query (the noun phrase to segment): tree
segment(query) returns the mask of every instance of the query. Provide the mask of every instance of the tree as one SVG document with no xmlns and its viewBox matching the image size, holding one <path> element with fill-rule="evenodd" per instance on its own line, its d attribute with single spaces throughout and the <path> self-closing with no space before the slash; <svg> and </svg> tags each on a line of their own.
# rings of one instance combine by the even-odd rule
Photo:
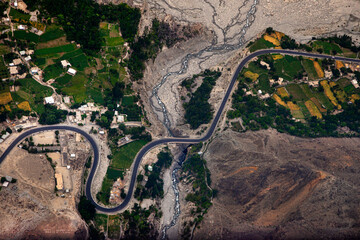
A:
<svg viewBox="0 0 360 240">
<path fill-rule="evenodd" d="M 95 215 L 96 212 L 95 207 L 85 196 L 81 196 L 80 199 L 80 201 L 78 205 L 78 210 L 83 219 L 87 222 L 94 219 Z"/>
</svg>

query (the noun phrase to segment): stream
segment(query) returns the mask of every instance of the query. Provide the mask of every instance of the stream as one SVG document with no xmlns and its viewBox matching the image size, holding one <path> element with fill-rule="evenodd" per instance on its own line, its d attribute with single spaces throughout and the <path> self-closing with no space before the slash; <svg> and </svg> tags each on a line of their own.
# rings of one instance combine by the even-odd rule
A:
<svg viewBox="0 0 360 240">
<path fill-rule="evenodd" d="M 171 125 L 168 112 L 166 107 L 159 96 L 158 93 L 161 88 L 170 76 L 178 76 L 182 75 L 186 73 L 189 65 L 189 61 L 198 58 L 206 59 L 210 58 L 214 54 L 222 54 L 239 49 L 245 44 L 245 35 L 249 27 L 251 26 L 255 19 L 256 7 L 259 2 L 259 0 L 245 0 L 243 6 L 247 3 L 253 1 L 253 2 L 246 16 L 243 27 L 241 29 L 238 43 L 234 44 L 227 44 L 227 37 L 223 44 L 218 44 L 217 37 L 214 38 L 213 43 L 209 46 L 201 50 L 196 53 L 187 54 L 181 61 L 181 66 L 179 71 L 170 72 L 163 76 L 160 82 L 153 88 L 152 93 L 150 100 L 151 105 L 155 111 L 161 111 L 163 115 L 163 123 L 168 131 L 170 136 L 172 136 Z M 174 215 L 170 224 L 166 225 L 162 228 L 162 232 L 161 239 L 166 239 L 166 235 L 167 231 L 176 224 L 178 219 L 181 212 L 180 207 L 177 173 L 181 168 L 181 163 L 185 160 L 186 154 L 184 154 L 179 158 L 179 163 L 173 170 L 171 175 L 172 179 L 172 186 L 175 196 Z M 152 98 L 155 98 L 157 103 L 159 104 L 160 108 L 154 106 Z M 206 57 L 201 57 L 206 53 L 212 53 Z M 213 23 L 216 25 L 214 18 L 216 11 L 213 17 Z M 224 32 L 225 37 L 226 35 L 226 30 L 222 29 Z"/>
</svg>

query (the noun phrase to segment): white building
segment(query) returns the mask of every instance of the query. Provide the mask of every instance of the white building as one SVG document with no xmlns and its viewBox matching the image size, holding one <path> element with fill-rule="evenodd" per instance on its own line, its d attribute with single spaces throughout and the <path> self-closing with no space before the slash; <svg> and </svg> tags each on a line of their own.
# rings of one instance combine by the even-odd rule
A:
<svg viewBox="0 0 360 240">
<path fill-rule="evenodd" d="M 54 104 L 55 102 L 54 98 L 51 96 L 49 97 L 45 97 L 45 103 L 48 104 Z"/>
<path fill-rule="evenodd" d="M 70 104 L 70 97 L 69 96 L 65 96 L 64 99 L 64 103 L 69 104 Z"/>
<path fill-rule="evenodd" d="M 355 79 L 354 78 L 351 82 L 355 88 L 359 88 L 359 85 L 357 80 Z"/>
<path fill-rule="evenodd" d="M 23 50 L 19 52 L 21 56 L 24 56 L 26 53 L 27 52 Z"/>
<path fill-rule="evenodd" d="M 64 68 L 65 68 L 69 66 L 71 67 L 70 61 L 69 63 L 67 60 L 62 60 L 61 63 L 63 67 Z"/>
<path fill-rule="evenodd" d="M 28 56 L 24 58 L 26 62 L 27 61 L 31 61 L 32 57 L 31 59 L 31 56 Z"/>
<path fill-rule="evenodd" d="M 67 72 L 69 75 L 75 76 L 77 71 L 75 69 L 71 68 L 69 68 Z"/>
<path fill-rule="evenodd" d="M 20 30 L 26 30 L 28 28 L 24 25 L 19 25 L 18 28 Z"/>
<path fill-rule="evenodd" d="M 76 157 L 75 153 L 71 153 L 73 154 L 70 154 L 70 158 L 75 158 Z"/>
<path fill-rule="evenodd" d="M 124 115 L 120 115 L 118 116 L 117 117 L 117 122 L 119 123 L 123 123 L 125 120 Z"/>
</svg>

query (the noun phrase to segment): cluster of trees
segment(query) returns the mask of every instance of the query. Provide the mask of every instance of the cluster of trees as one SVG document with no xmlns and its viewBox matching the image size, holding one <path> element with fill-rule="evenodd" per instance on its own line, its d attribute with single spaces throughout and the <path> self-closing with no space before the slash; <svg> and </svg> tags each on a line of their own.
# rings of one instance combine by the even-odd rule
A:
<svg viewBox="0 0 360 240">
<path fill-rule="evenodd" d="M 28 111 L 22 110 L 24 109 L 15 108 L 10 111 L 6 110 L 5 106 L 4 105 L 0 105 L 0 109 L 3 109 L 0 112 L 0 122 L 6 121 L 6 119 L 14 120 L 16 118 L 20 119 L 23 116 L 29 116 L 30 114 L 30 112 Z"/>
<path fill-rule="evenodd" d="M 118 5 L 109 4 L 107 5 L 99 5 L 99 11 L 102 15 L 101 19 L 110 22 L 119 22 L 120 27 L 123 38 L 129 40 L 127 41 L 132 42 L 137 34 L 138 26 L 141 16 L 141 11 L 137 8 L 130 8 L 126 3 L 122 3 Z"/>
<path fill-rule="evenodd" d="M 196 211 L 191 212 L 199 216 L 195 218 L 194 223 L 198 223 L 202 221 L 202 213 L 205 213 L 212 204 L 211 199 L 214 193 L 215 192 L 207 187 L 211 184 L 210 172 L 206 166 L 206 162 L 198 153 L 194 153 L 183 163 L 182 170 L 188 178 L 190 175 L 193 186 L 193 193 L 188 194 L 185 199 L 194 203 L 197 207 Z"/>
<path fill-rule="evenodd" d="M 357 47 L 354 43 L 351 36 L 345 34 L 341 36 L 339 36 L 335 35 L 335 36 L 327 38 L 328 39 L 323 39 L 321 40 L 326 40 L 330 42 L 333 42 L 341 46 L 341 47 L 349 49 L 355 53 L 358 53 L 356 52 L 360 51 L 360 47 Z"/>
<path fill-rule="evenodd" d="M 87 196 L 81 196 L 80 199 L 80 201 L 78 205 L 78 210 L 82 218 L 88 223 L 92 220 L 94 219 L 96 212 L 95 206 L 85 197 Z"/>
<path fill-rule="evenodd" d="M 150 59 L 154 59 L 165 43 L 168 47 L 173 45 L 178 39 L 176 33 L 172 32 L 170 27 L 167 23 L 161 22 L 157 19 L 153 19 L 151 30 L 147 30 L 143 36 L 139 37 L 135 41 L 130 44 L 132 51 L 130 58 L 127 63 L 131 76 L 133 80 L 138 80 L 142 79 L 145 68 L 145 62 Z"/>
<path fill-rule="evenodd" d="M 210 99 L 210 94 L 212 90 L 216 83 L 216 80 L 221 76 L 221 72 L 206 70 L 201 74 L 199 76 L 203 77 L 203 82 L 192 95 L 190 101 L 184 104 L 185 114 L 185 118 L 186 122 L 190 124 L 191 129 L 197 129 L 201 124 L 205 124 L 211 121 L 213 115 L 213 111 L 210 104 L 208 102 L 209 97 Z"/>
<path fill-rule="evenodd" d="M 148 209 L 144 209 L 140 207 L 136 202 L 131 210 L 133 211 L 126 210 L 121 216 L 123 220 L 124 224 L 124 230 L 125 228 L 124 236 L 122 236 L 122 239 L 157 239 L 158 235 L 157 231 L 153 224 L 148 221 L 150 216 L 150 215 L 154 214 L 155 219 L 161 218 L 161 212 L 159 212 L 157 208 L 152 205 Z"/>
<path fill-rule="evenodd" d="M 57 107 L 52 105 L 47 104 L 43 107 L 45 107 L 45 111 L 40 115 L 39 122 L 40 124 L 47 125 L 57 124 L 62 122 L 66 120 L 66 117 L 69 111 L 57 109 Z"/>
<path fill-rule="evenodd" d="M 126 128 L 127 127 L 123 124 L 119 124 L 119 129 L 124 133 L 122 134 L 128 135 L 128 134 L 133 136 L 131 138 L 135 140 L 139 140 L 143 139 L 144 140 L 151 141 L 152 139 L 151 134 L 147 132 L 144 126 L 140 127 L 136 127 Z"/>
<path fill-rule="evenodd" d="M 146 171 L 145 175 L 149 176 L 148 177 L 148 180 L 145 185 L 144 187 L 139 184 L 141 183 L 139 183 L 136 189 L 134 195 L 134 197 L 141 201 L 142 200 L 146 198 L 152 198 L 154 199 L 158 197 L 162 198 L 164 193 L 163 190 L 163 181 L 160 176 L 162 170 L 170 167 L 172 161 L 172 157 L 169 151 L 168 150 L 160 152 L 157 156 L 158 160 L 153 166 L 153 171 L 149 172 L 147 168 L 145 169 Z M 138 182 L 141 182 L 143 180 L 143 176 L 142 175 L 138 175 L 138 179 L 137 177 Z"/>
<path fill-rule="evenodd" d="M 67 35 L 68 40 L 74 40 L 82 45 L 84 49 L 87 53 L 93 54 L 99 51 L 101 47 L 102 38 L 100 32 L 99 26 L 100 20 L 105 20 L 113 22 L 119 22 L 121 32 L 124 38 L 132 42 L 137 32 L 137 30 L 141 15 L 140 10 L 136 8 L 132 8 L 125 4 L 115 5 L 100 5 L 94 1 L 90 0 L 25 0 L 30 9 L 38 8 L 42 12 L 46 11 L 48 19 L 49 18 L 56 16 L 59 22 L 63 27 Z"/>
</svg>

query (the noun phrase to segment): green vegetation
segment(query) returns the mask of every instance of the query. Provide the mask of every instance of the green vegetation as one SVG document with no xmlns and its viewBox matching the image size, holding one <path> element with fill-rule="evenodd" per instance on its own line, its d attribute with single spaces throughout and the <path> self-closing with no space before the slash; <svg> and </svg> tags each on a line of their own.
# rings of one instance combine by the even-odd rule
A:
<svg viewBox="0 0 360 240">
<path fill-rule="evenodd" d="M 1 57 L 0 62 L 0 77 L 1 79 L 8 78 L 9 76 L 9 71 L 7 67 L 4 63 L 3 59 Z"/>
<path fill-rule="evenodd" d="M 192 209 L 191 214 L 196 217 L 193 222 L 189 225 L 195 224 L 196 225 L 203 220 L 203 216 L 207 211 L 212 204 L 211 201 L 216 192 L 209 187 L 211 185 L 210 172 L 206 166 L 206 162 L 199 154 L 192 152 L 183 164 L 182 169 L 182 174 L 181 179 L 186 178 L 192 185 L 192 193 L 190 193 L 186 196 L 186 200 L 194 203 L 196 208 Z M 192 226 L 186 226 L 190 228 Z"/>
<path fill-rule="evenodd" d="M 40 114 L 44 112 L 45 109 L 43 103 L 44 97 L 46 97 L 50 96 L 53 92 L 51 88 L 42 85 L 33 79 L 31 78 L 27 78 L 25 79 L 21 79 L 17 80 L 20 86 L 20 90 L 11 94 L 14 101 L 19 103 L 24 101 L 28 101 L 30 105 L 33 110 Z"/>
<path fill-rule="evenodd" d="M 86 84 L 88 80 L 85 74 L 79 72 L 74 76 L 68 77 L 64 76 L 64 77 L 59 79 L 59 81 L 56 81 L 57 83 L 61 82 L 65 85 L 55 85 L 60 91 L 66 95 L 74 97 L 75 103 L 81 103 L 85 101 L 87 97 L 87 88 Z M 67 80 L 72 79 L 69 81 Z"/>
<path fill-rule="evenodd" d="M 14 35 L 15 39 L 24 40 L 25 40 L 36 43 L 39 41 L 39 36 L 33 33 L 24 31 L 25 30 L 16 30 L 15 32 L 14 30 Z"/>
<path fill-rule="evenodd" d="M 12 8 L 10 10 L 10 14 L 9 14 L 12 18 L 13 19 L 18 21 L 21 20 L 29 21 L 30 17 L 30 15 L 29 14 L 25 14 L 23 11 Z"/>
<path fill-rule="evenodd" d="M 94 219 L 95 215 L 96 212 L 95 207 L 89 200 L 87 200 L 86 196 L 81 196 L 80 199 L 80 201 L 78 205 L 78 209 L 80 214 L 85 221 L 88 222 Z"/>
<path fill-rule="evenodd" d="M 216 85 L 216 80 L 220 77 L 221 73 L 219 72 L 206 70 L 201 74 L 194 77 L 196 78 L 200 76 L 203 77 L 203 82 L 191 96 L 190 102 L 184 103 L 185 115 L 186 122 L 189 123 L 192 129 L 197 129 L 201 124 L 205 124 L 210 122 L 212 118 L 213 114 L 211 106 L 208 102 L 212 88 Z"/>
<path fill-rule="evenodd" d="M 321 41 L 315 41 L 311 44 L 313 48 L 314 48 L 319 52 L 327 54 L 340 53 L 342 53 L 342 51 L 340 47 L 336 44 L 331 42 Z"/>
<path fill-rule="evenodd" d="M 319 87 L 313 87 L 303 83 L 295 83 L 285 82 L 285 89 L 289 96 L 282 96 L 277 91 L 277 97 L 261 100 L 256 96 L 246 95 L 243 89 L 261 89 L 270 93 L 274 91 L 274 86 L 269 88 L 266 79 L 269 78 L 276 78 L 276 71 L 272 70 L 282 58 L 273 62 L 268 56 L 261 56 L 258 58 L 270 63 L 271 69 L 266 73 L 262 73 L 258 79 L 258 83 L 255 83 L 245 77 L 244 73 L 249 70 L 244 69 L 239 77 L 240 82 L 237 89 L 233 95 L 232 110 L 228 111 L 228 118 L 232 119 L 241 117 L 245 128 L 251 130 L 274 128 L 281 132 L 286 132 L 297 136 L 308 137 L 341 136 L 354 134 L 356 135 L 360 133 L 360 129 L 358 124 L 360 119 L 358 112 L 360 101 L 360 90 L 354 88 L 347 78 L 342 78 L 335 82 L 331 83 L 326 92 L 324 91 L 327 81 L 321 83 Z M 303 65 L 307 73 L 310 77 L 317 76 L 313 61 L 305 59 L 303 59 Z M 327 60 L 323 60 L 321 64 L 323 68 L 327 68 L 334 69 L 334 62 Z M 349 128 L 353 133 L 339 132 L 339 126 Z M 344 110 L 336 115 L 329 114 L 336 108 Z M 256 72 L 255 67 L 261 68 L 255 60 L 252 71 Z M 289 66 L 288 72 L 292 71 L 299 68 Z M 300 71 L 300 75 L 306 75 Z M 296 60 L 292 58 L 295 62 L 301 59 Z"/>
<path fill-rule="evenodd" d="M 313 61 L 312 61 L 308 59 L 304 59 L 302 62 L 305 69 L 308 74 L 309 78 L 313 80 L 314 79 L 318 78 L 318 76 L 316 70 L 314 66 Z"/>
<path fill-rule="evenodd" d="M 250 42 L 248 46 L 251 45 L 250 48 L 250 52 L 254 52 L 258 50 L 263 49 L 275 47 L 275 45 L 268 41 L 267 41 L 262 37 L 258 39 L 253 43 L 254 42 Z"/>
<path fill-rule="evenodd" d="M 115 180 L 109 179 L 106 175 L 103 180 L 101 190 L 97 193 L 96 197 L 98 201 L 106 205 L 110 204 L 109 203 L 110 193 L 110 191 L 113 185 L 114 181 Z"/>
<path fill-rule="evenodd" d="M 301 62 L 298 57 L 294 57 L 287 55 L 285 55 L 285 57 L 274 62 L 275 71 L 277 75 L 285 78 L 291 80 L 295 78 L 301 79 L 303 75 L 304 70 L 302 66 Z"/>
<path fill-rule="evenodd" d="M 138 152 L 148 141 L 144 140 L 139 140 L 132 142 L 125 145 L 120 148 L 116 149 L 114 149 L 112 163 L 111 161 L 111 166 L 117 169 L 128 169 L 131 165 L 135 157 Z"/>
<path fill-rule="evenodd" d="M 177 34 L 169 34 L 170 28 L 168 24 L 164 22 L 160 22 L 155 18 L 152 23 L 152 28 L 142 36 L 138 38 L 135 42 L 131 43 L 130 46 L 133 51 L 128 62 L 128 66 L 131 76 L 133 80 L 138 80 L 142 79 L 145 68 L 145 62 L 150 59 L 154 59 L 164 44 L 165 44 L 169 47 L 177 41 Z"/>
<path fill-rule="evenodd" d="M 72 66 L 81 71 L 85 70 L 83 69 L 89 66 L 88 63 L 87 58 L 84 54 L 80 54 L 80 55 L 70 58 L 69 61 L 72 65 Z"/>
<path fill-rule="evenodd" d="M 110 38 L 106 38 L 106 46 L 116 46 L 123 45 L 124 43 L 124 39 L 121 37 L 108 37 Z"/>
<path fill-rule="evenodd" d="M 45 110 L 40 116 L 39 123 L 44 125 L 48 125 L 57 124 L 62 122 L 65 120 L 68 113 L 66 110 L 60 110 L 55 107 L 57 106 L 54 106 L 46 104 L 45 106 Z"/>
<path fill-rule="evenodd" d="M 70 52 L 74 50 L 75 50 L 76 46 L 73 44 L 66 44 L 68 45 L 64 45 L 55 47 L 41 49 L 35 50 L 35 55 L 39 56 L 44 55 L 59 53 L 64 52 Z"/>
<path fill-rule="evenodd" d="M 39 41 L 42 42 L 46 42 L 57 39 L 61 37 L 65 36 L 65 32 L 61 29 L 60 28 L 59 26 L 55 25 L 54 25 L 47 26 L 46 31 L 46 32 L 41 35 Z"/>
<path fill-rule="evenodd" d="M 153 165 L 153 169 L 150 173 L 146 167 L 145 170 L 145 174 L 148 178 L 148 180 L 145 184 L 145 186 L 141 186 L 142 175 L 138 175 L 138 184 L 135 191 L 134 196 L 136 198 L 140 201 L 144 199 L 149 198 L 155 199 L 158 197 L 163 198 L 163 181 L 161 177 L 160 178 L 161 173 L 164 168 L 169 168 L 172 161 L 172 157 L 168 149 L 162 151 L 157 155 L 158 161 Z"/>
<path fill-rule="evenodd" d="M 139 205 L 135 203 L 133 207 L 131 213 L 128 209 L 122 214 L 120 215 L 122 222 L 124 231 L 125 229 L 124 236 L 125 239 L 154 239 L 158 238 L 156 228 L 148 221 L 151 215 L 158 220 L 161 218 L 162 214 L 156 207 L 150 205 L 149 209 L 142 209 Z"/>
<path fill-rule="evenodd" d="M 101 36 L 99 27 L 100 19 L 103 19 L 112 22 L 119 22 L 122 35 L 125 39 L 132 41 L 137 33 L 138 26 L 141 15 L 140 10 L 136 8 L 132 8 L 125 4 L 113 5 L 100 5 L 94 1 L 88 0 L 69 1 L 67 0 L 49 0 L 45 1 L 39 0 L 27 0 L 28 8 L 33 9 L 38 8 L 43 13 L 45 18 L 56 16 L 58 21 L 62 26 L 67 36 L 68 40 L 73 40 L 81 44 L 86 52 L 93 55 L 99 51 L 101 47 Z"/>
<path fill-rule="evenodd" d="M 44 69 L 44 80 L 47 81 L 51 79 L 52 79 L 59 77 L 63 72 L 64 74 L 64 70 L 60 63 L 56 63 L 48 66 Z"/>
</svg>

